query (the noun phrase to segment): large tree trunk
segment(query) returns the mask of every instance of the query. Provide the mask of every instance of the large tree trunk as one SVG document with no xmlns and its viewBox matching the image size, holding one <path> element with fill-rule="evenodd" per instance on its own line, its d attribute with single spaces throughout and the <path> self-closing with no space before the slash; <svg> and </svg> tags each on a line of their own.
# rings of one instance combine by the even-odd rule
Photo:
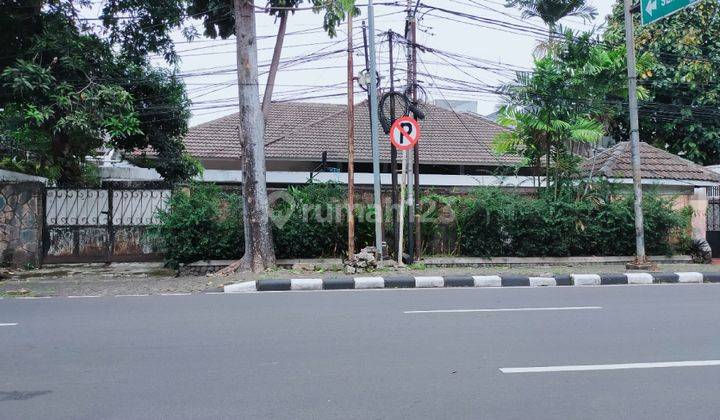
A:
<svg viewBox="0 0 720 420">
<path fill-rule="evenodd" d="M 255 272 L 263 271 L 275 265 L 275 257 L 270 226 L 268 197 L 266 188 L 264 142 L 264 120 L 259 99 L 258 70 L 254 0 L 235 0 L 235 9 L 237 53 L 237 65 L 240 119 L 239 134 L 242 150 L 242 186 L 244 210 L 243 214 L 245 255 L 222 272 L 226 273 L 241 269 L 250 269 Z"/>
<path fill-rule="evenodd" d="M 285 11 L 281 12 L 280 22 L 277 35 L 272 59 L 270 67 L 262 104 L 262 111 L 265 119 L 267 119 L 268 114 L 274 89 L 275 81 L 279 66 L 279 64 L 285 36 L 289 11 Z"/>
</svg>

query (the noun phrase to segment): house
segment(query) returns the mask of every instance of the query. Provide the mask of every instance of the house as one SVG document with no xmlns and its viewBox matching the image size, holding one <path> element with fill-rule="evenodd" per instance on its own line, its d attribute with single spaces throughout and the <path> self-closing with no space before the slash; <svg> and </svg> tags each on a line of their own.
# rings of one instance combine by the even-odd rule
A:
<svg viewBox="0 0 720 420">
<path fill-rule="evenodd" d="M 713 229 L 708 223 L 707 215 L 708 201 L 706 191 L 720 185 L 720 175 L 704 167 L 643 142 L 640 142 L 640 153 L 642 185 L 646 188 L 652 185 L 662 194 L 676 196 L 675 206 L 682 207 L 689 205 L 695 210 L 692 221 L 693 237 L 700 238 L 705 238 L 709 229 Z M 615 183 L 632 184 L 632 154 L 630 142 L 620 142 L 585 161 L 581 167 L 581 175 L 588 177 L 603 177 Z"/>
<path fill-rule="evenodd" d="M 345 181 L 347 169 L 347 112 L 346 105 L 284 102 L 272 104 L 266 126 L 265 147 L 268 182 L 296 179 L 306 181 L 309 174 L 323 165 L 331 171 L 322 173 L 318 177 Z M 420 159 L 421 182 L 430 185 L 461 186 L 496 185 L 498 174 L 515 173 L 521 159 L 516 156 L 498 156 L 491 149 L 492 139 L 499 133 L 507 129 L 475 113 L 459 112 L 428 104 L 423 107 L 427 118 L 421 122 Z M 184 142 L 189 153 L 198 158 L 206 169 L 206 175 L 215 180 L 225 179 L 230 182 L 241 178 L 227 177 L 233 172 L 226 172 L 224 178 L 217 178 L 215 171 L 239 171 L 241 150 L 238 138 L 238 114 L 233 114 L 191 128 Z M 355 107 L 355 168 L 358 184 L 371 183 L 372 161 L 369 111 L 366 100 Z M 391 145 L 388 136 L 381 129 L 378 134 L 380 140 L 382 169 L 389 181 Z M 527 176 L 508 178 L 513 183 L 532 183 Z"/>
</svg>

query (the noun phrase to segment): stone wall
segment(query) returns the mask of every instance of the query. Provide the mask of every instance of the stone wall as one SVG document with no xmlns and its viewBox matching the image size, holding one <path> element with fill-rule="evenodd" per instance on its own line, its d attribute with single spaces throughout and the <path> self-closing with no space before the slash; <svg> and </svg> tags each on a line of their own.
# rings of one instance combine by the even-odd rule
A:
<svg viewBox="0 0 720 420">
<path fill-rule="evenodd" d="M 43 204 L 44 192 L 44 185 L 39 182 L 0 182 L 0 266 L 20 267 L 30 264 L 37 267 L 42 263 Z"/>
</svg>

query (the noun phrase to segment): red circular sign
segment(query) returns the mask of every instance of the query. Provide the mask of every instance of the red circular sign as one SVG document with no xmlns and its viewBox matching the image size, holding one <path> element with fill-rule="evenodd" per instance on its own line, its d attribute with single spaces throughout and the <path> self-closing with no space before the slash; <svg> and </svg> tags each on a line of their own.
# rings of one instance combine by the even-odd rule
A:
<svg viewBox="0 0 720 420">
<path fill-rule="evenodd" d="M 394 147 L 400 150 L 411 150 L 416 144 L 420 137 L 420 127 L 418 122 L 410 117 L 406 116 L 396 120 L 392 125 L 390 131 L 390 140 Z"/>
</svg>

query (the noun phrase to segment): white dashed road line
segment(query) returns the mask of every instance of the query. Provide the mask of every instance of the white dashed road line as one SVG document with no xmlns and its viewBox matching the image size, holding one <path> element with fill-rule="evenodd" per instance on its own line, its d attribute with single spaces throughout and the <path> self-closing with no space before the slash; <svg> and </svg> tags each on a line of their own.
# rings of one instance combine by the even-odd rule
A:
<svg viewBox="0 0 720 420">
<path fill-rule="evenodd" d="M 0 323 L 0 327 L 15 326 L 19 325 L 17 324 L 19 323 Z"/>
<path fill-rule="evenodd" d="M 443 310 L 428 310 L 404 311 L 405 314 L 441 313 L 462 313 L 485 312 L 511 312 L 534 311 L 553 311 L 576 310 L 594 310 L 603 309 L 602 307 L 596 306 L 580 306 L 578 307 L 539 307 L 517 308 L 499 308 L 477 309 L 465 309 Z"/>
<path fill-rule="evenodd" d="M 592 371 L 615 370 L 660 368 L 681 367 L 720 366 L 720 360 L 705 360 L 703 361 L 690 361 L 668 362 L 635 363 L 619 364 L 589 365 L 576 365 L 556 366 L 499 368 L 502 373 L 535 373 L 558 372 Z"/>
</svg>

